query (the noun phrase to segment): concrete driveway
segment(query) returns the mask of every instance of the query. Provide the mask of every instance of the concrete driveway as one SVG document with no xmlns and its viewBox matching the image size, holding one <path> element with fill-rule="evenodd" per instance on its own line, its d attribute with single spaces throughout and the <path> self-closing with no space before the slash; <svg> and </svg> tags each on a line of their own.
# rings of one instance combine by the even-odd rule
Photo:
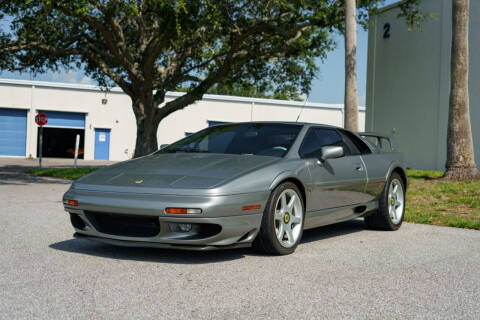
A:
<svg viewBox="0 0 480 320">
<path fill-rule="evenodd" d="M 32 177 L 23 173 L 23 165 L 16 168 L 0 164 L 0 318 L 90 319 L 321 319 L 357 318 L 362 319 L 409 318 L 480 319 L 480 232 L 476 231 L 411 224 L 404 224 L 398 232 L 380 232 L 365 230 L 361 220 L 306 231 L 301 245 L 293 255 L 279 257 L 258 255 L 247 249 L 203 253 L 149 249 L 122 248 L 72 239 L 72 231 L 67 214 L 62 209 L 61 196 L 70 184 L 61 180 Z"/>
</svg>

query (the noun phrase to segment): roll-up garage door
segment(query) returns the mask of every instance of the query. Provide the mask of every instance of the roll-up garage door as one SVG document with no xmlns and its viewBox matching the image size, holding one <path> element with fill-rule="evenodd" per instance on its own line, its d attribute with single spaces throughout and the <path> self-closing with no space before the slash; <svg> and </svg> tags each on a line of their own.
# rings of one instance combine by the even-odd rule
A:
<svg viewBox="0 0 480 320">
<path fill-rule="evenodd" d="M 26 152 L 26 141 L 27 119 L 27 110 L 3 108 L 0 108 L 0 156 L 25 156 Z"/>
<path fill-rule="evenodd" d="M 80 135 L 79 158 L 83 159 L 84 147 L 85 121 L 85 114 L 82 113 L 51 111 L 46 111 L 42 110 L 41 112 L 46 114 L 48 118 L 48 122 L 43 129 L 43 145 L 42 152 L 44 157 L 65 158 L 72 158 L 74 155 L 76 136 Z"/>
<path fill-rule="evenodd" d="M 48 122 L 45 128 L 50 127 L 60 128 L 83 129 L 85 128 L 85 114 L 83 113 L 66 112 L 50 111 L 39 111 L 46 114 L 48 118 Z"/>
</svg>

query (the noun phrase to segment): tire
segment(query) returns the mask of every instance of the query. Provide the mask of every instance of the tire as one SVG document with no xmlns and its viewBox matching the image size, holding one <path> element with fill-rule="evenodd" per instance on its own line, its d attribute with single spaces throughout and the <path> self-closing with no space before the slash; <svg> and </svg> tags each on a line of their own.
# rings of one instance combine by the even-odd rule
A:
<svg viewBox="0 0 480 320">
<path fill-rule="evenodd" d="M 293 253 L 298 245 L 302 237 L 305 217 L 305 205 L 300 191 L 296 185 L 290 182 L 286 182 L 279 185 L 271 194 L 263 214 L 260 230 L 253 244 L 254 250 L 258 252 L 280 255 L 285 255 Z"/>
<path fill-rule="evenodd" d="M 405 187 L 402 178 L 398 173 L 394 172 L 389 178 L 379 198 L 379 208 L 375 211 L 364 218 L 365 223 L 368 228 L 376 230 L 382 230 L 391 231 L 398 230 L 402 224 L 405 211 L 405 205 L 406 201 L 405 192 Z M 401 188 L 401 190 L 397 189 L 397 193 L 391 194 L 396 188 Z"/>
</svg>

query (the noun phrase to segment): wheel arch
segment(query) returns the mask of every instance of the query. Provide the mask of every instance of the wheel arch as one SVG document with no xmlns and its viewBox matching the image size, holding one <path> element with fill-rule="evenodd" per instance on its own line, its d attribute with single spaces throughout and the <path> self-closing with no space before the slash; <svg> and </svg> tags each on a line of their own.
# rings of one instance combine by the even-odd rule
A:
<svg viewBox="0 0 480 320">
<path fill-rule="evenodd" d="M 408 177 L 405 171 L 402 167 L 398 166 L 394 167 L 393 167 L 389 175 L 389 176 L 394 173 L 395 173 L 399 174 L 402 179 L 403 184 L 405 188 L 406 189 L 407 189 L 408 183 Z"/>
<path fill-rule="evenodd" d="M 281 184 L 286 182 L 290 182 L 296 185 L 300 191 L 306 211 L 307 202 L 306 195 L 306 191 L 305 187 L 301 181 L 297 178 L 292 176 L 285 176 L 287 177 L 282 177 L 275 180 L 271 185 L 269 189 L 272 191 Z"/>
</svg>

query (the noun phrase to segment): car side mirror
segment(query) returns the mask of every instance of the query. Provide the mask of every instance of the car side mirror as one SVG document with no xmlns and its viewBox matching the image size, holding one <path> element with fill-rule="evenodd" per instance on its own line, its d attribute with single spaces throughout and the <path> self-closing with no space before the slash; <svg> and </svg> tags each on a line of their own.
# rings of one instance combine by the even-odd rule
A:
<svg viewBox="0 0 480 320">
<path fill-rule="evenodd" d="M 162 149 L 170 145 L 168 144 L 161 144 L 160 147 L 160 149 Z"/>
<path fill-rule="evenodd" d="M 344 156 L 345 155 L 344 150 L 342 146 L 326 146 L 321 148 L 321 159 L 319 160 L 324 161 L 330 159 L 339 158 Z"/>
</svg>

